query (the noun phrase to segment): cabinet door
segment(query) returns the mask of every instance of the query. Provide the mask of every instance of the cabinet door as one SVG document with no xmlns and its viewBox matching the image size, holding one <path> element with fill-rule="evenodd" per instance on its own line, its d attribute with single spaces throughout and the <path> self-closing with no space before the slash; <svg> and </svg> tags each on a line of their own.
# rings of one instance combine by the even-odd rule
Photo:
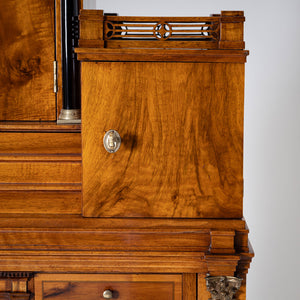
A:
<svg viewBox="0 0 300 300">
<path fill-rule="evenodd" d="M 128 300 L 182 300 L 182 275 L 160 275 L 146 274 L 142 275 L 132 274 L 103 274 L 99 275 L 93 274 L 88 275 L 82 274 L 40 274 L 35 279 L 35 300 L 41 300 L 45 299 L 50 300 L 93 300 L 104 299 L 103 294 L 104 292 L 108 297 L 111 292 L 111 299 Z"/>
<path fill-rule="evenodd" d="M 53 62 L 55 59 L 55 31 L 54 12 L 55 0 L 11 0 L 9 1 L 1 1 L 0 18 L 0 66 L 1 70 L 0 75 L 0 120 L 56 120 L 56 98 L 53 89 Z"/>
<path fill-rule="evenodd" d="M 243 178 L 242 170 L 243 152 L 243 84 L 244 68 L 243 64 L 207 63 L 177 63 L 109 62 L 98 63 L 84 62 L 82 66 L 82 130 L 83 152 L 83 215 L 91 217 L 133 217 L 238 218 L 242 216 Z M 120 134 L 122 141 L 120 148 L 116 153 L 108 153 L 103 145 L 103 138 L 106 132 L 112 129 Z"/>
</svg>

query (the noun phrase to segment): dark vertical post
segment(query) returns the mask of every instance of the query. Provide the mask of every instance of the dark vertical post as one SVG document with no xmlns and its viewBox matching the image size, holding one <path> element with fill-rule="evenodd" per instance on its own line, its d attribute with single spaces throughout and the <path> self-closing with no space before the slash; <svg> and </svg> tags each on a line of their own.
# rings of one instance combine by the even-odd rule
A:
<svg viewBox="0 0 300 300">
<path fill-rule="evenodd" d="M 63 100 L 63 107 L 60 113 L 58 123 L 69 123 L 80 122 L 80 77 L 80 64 L 76 59 L 76 55 L 73 50 L 77 46 L 79 33 L 78 18 L 79 11 L 78 4 L 78 0 L 61 0 L 61 34 L 62 56 Z"/>
</svg>

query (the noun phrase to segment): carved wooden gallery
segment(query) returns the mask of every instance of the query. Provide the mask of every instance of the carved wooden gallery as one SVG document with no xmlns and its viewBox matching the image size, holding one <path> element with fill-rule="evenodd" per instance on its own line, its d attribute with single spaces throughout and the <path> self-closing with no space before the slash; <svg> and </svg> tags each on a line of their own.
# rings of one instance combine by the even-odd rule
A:
<svg viewBox="0 0 300 300">
<path fill-rule="evenodd" d="M 74 0 L 9 0 L 1 2 L 0 19 L 0 67 L 0 299 L 73 300 L 119 299 L 124 300 L 171 300 L 246 299 L 246 277 L 253 254 L 248 238 L 248 229 L 243 216 L 243 130 L 244 108 L 244 69 L 247 56 L 243 35 L 244 13 L 240 11 L 225 11 L 205 17 L 146 17 L 122 16 L 97 10 L 82 10 L 82 2 Z"/>
</svg>

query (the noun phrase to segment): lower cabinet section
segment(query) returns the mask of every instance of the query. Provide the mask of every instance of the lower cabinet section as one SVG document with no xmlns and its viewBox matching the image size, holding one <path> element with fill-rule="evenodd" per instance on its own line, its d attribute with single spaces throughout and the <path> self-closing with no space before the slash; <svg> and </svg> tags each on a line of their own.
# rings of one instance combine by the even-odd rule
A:
<svg viewBox="0 0 300 300">
<path fill-rule="evenodd" d="M 131 300 L 182 300 L 182 275 L 158 274 L 70 274 L 37 274 L 35 280 L 35 300 L 91 300 L 108 299 Z"/>
</svg>

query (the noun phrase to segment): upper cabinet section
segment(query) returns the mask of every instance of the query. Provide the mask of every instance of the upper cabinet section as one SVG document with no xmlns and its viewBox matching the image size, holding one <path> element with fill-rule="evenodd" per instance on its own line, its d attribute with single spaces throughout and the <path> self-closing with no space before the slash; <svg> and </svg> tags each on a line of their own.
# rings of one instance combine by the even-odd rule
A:
<svg viewBox="0 0 300 300">
<path fill-rule="evenodd" d="M 79 46 L 76 50 L 81 64 L 82 144 L 83 187 L 82 192 L 84 217 L 212 218 L 242 218 L 243 198 L 243 136 L 244 90 L 244 65 L 248 51 L 244 51 L 243 30 L 244 17 L 242 12 L 226 12 L 208 17 L 121 17 L 114 15 L 106 15 L 101 11 L 82 11 L 80 15 L 80 35 Z"/>
<path fill-rule="evenodd" d="M 56 98 L 53 88 L 53 62 L 55 59 L 55 0 L 11 0 L 1 2 L 0 19 L 0 65 L 1 69 L 0 76 L 0 120 L 52 121 L 56 120 Z"/>
</svg>

